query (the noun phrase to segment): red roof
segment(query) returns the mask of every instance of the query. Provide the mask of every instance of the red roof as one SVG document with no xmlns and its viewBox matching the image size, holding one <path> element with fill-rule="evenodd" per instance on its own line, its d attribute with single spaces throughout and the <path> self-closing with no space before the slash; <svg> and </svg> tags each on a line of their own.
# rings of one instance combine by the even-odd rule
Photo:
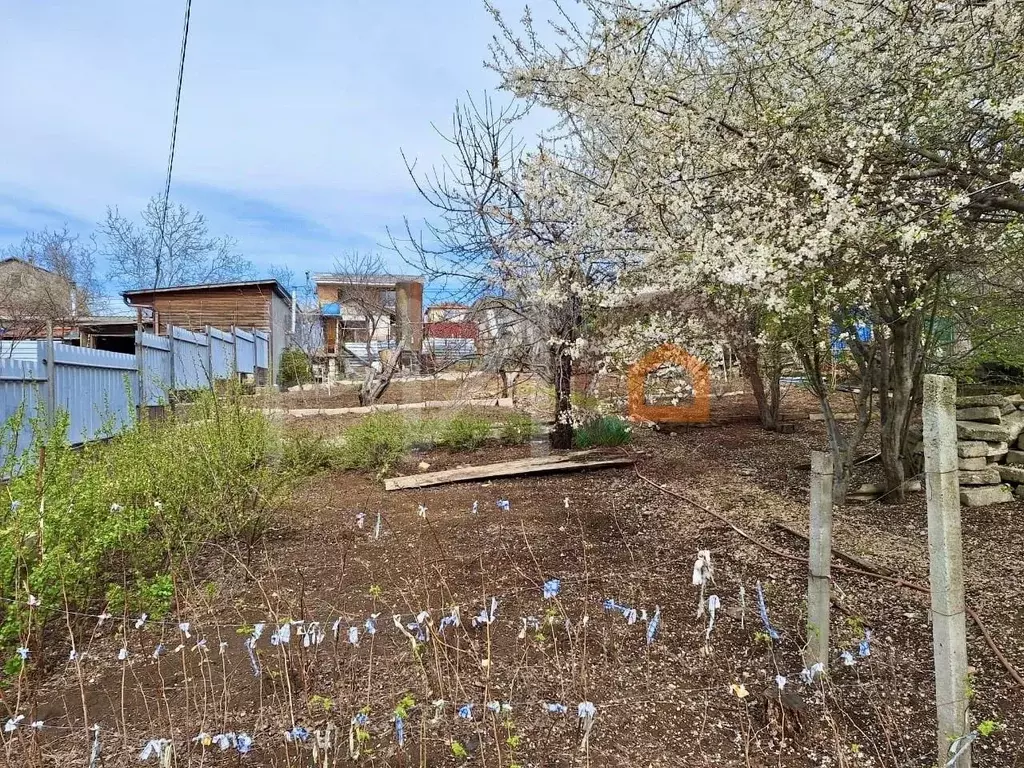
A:
<svg viewBox="0 0 1024 768">
<path fill-rule="evenodd" d="M 463 322 L 441 321 L 442 322 L 424 323 L 424 335 L 429 338 L 443 338 L 478 339 L 478 328 L 475 322 Z"/>
</svg>

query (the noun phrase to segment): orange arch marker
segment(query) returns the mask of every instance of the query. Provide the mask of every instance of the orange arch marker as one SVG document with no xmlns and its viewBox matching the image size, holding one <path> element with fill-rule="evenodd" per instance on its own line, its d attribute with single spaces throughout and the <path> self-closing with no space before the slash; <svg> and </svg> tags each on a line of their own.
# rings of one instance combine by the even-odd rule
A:
<svg viewBox="0 0 1024 768">
<path fill-rule="evenodd" d="M 685 349 L 671 344 L 666 344 L 648 353 L 630 368 L 627 383 L 628 399 L 630 415 L 636 419 L 658 423 L 706 423 L 710 417 L 710 378 L 708 367 L 700 360 L 687 353 Z M 673 364 L 687 370 L 692 380 L 693 400 L 685 405 L 650 405 L 646 403 L 645 392 L 647 376 L 666 364 Z"/>
</svg>

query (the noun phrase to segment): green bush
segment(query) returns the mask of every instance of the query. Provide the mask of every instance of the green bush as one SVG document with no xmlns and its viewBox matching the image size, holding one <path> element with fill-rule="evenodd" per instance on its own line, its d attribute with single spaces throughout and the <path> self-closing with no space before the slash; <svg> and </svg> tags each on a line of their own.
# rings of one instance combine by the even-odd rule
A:
<svg viewBox="0 0 1024 768">
<path fill-rule="evenodd" d="M 341 462 L 343 467 L 373 470 L 380 476 L 388 472 L 406 453 L 409 449 L 413 435 L 413 431 L 409 423 L 402 415 L 391 412 L 374 412 L 344 432 L 344 444 L 340 451 Z"/>
<path fill-rule="evenodd" d="M 307 354 L 300 349 L 291 346 L 282 352 L 280 360 L 279 382 L 281 386 L 288 387 L 312 382 L 312 368 Z"/>
<path fill-rule="evenodd" d="M 510 445 L 518 445 L 528 442 L 535 433 L 535 426 L 532 417 L 528 414 L 521 412 L 513 412 L 504 419 L 501 426 L 501 438 L 504 443 Z"/>
<path fill-rule="evenodd" d="M 457 451 L 467 451 L 474 450 L 484 443 L 490 435 L 491 423 L 486 419 L 468 414 L 458 414 L 441 423 L 436 433 L 435 440 L 438 445 Z"/>
<path fill-rule="evenodd" d="M 322 435 L 310 435 L 303 432 L 287 437 L 283 445 L 282 464 L 287 469 L 306 474 L 333 468 L 344 465 L 344 457 L 342 449 L 337 445 L 332 443 Z"/>
<path fill-rule="evenodd" d="M 629 443 L 632 435 L 629 425 L 620 418 L 613 416 L 604 416 L 590 420 L 577 427 L 574 433 L 574 442 L 578 448 L 590 448 L 600 446 L 621 446 Z"/>
<path fill-rule="evenodd" d="M 126 610 L 158 614 L 170 609 L 174 590 L 169 574 L 210 541 L 217 540 L 250 548 L 264 532 L 272 509 L 283 500 L 300 473 L 284 466 L 278 432 L 264 415 L 248 406 L 235 390 L 223 398 L 202 394 L 189 410 L 190 421 L 140 422 L 108 441 L 73 450 L 66 441 L 67 416 L 59 414 L 50 430 L 40 417 L 33 417 L 35 441 L 24 453 L 16 470 L 10 457 L 3 472 L 12 476 L 3 492 L 7 499 L 0 507 L 0 594 L 18 601 L 12 605 L 0 604 L 0 647 L 27 640 L 25 634 L 51 619 L 61 620 L 65 600 L 75 610 L 107 606 L 114 615 Z M 9 447 L 18 425 L 12 420 L 1 432 Z M 39 607 L 25 607 L 29 594 L 39 600 Z"/>
</svg>

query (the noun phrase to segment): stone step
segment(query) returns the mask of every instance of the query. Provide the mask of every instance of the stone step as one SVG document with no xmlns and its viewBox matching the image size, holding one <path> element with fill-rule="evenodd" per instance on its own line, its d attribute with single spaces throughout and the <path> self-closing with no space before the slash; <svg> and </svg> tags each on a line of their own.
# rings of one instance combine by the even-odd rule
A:
<svg viewBox="0 0 1024 768">
<path fill-rule="evenodd" d="M 1024 484 L 1024 467 L 1011 466 L 1005 465 L 997 465 L 997 471 L 1002 481 L 1017 484 Z"/>
<path fill-rule="evenodd" d="M 956 425 L 958 440 L 978 440 L 998 442 L 1009 442 L 1011 438 L 1011 428 L 1003 424 L 993 424 L 971 421 L 957 421 Z"/>
<path fill-rule="evenodd" d="M 959 471 L 958 475 L 960 485 L 967 486 L 998 485 L 1001 481 L 1000 473 L 996 468 L 987 468 L 976 471 Z"/>
<path fill-rule="evenodd" d="M 962 505 L 968 507 L 979 507 L 1002 503 L 1009 503 L 1015 501 L 1009 485 L 994 485 L 960 488 L 960 500 Z"/>
<path fill-rule="evenodd" d="M 1002 423 L 1002 411 L 1000 406 L 980 406 L 956 409 L 956 419 L 959 421 L 968 421 L 998 424 Z M 1011 407 L 1009 411 L 1015 411 L 1016 407 Z"/>
</svg>

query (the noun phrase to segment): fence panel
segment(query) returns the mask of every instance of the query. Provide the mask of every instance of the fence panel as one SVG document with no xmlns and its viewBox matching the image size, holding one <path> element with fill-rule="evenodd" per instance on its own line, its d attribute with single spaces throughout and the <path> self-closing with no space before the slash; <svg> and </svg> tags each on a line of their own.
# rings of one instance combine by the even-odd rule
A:
<svg viewBox="0 0 1024 768">
<path fill-rule="evenodd" d="M 53 343 L 53 361 L 47 361 L 47 342 L 19 342 L 16 350 L 12 344 L 9 358 L 0 357 L 0 468 L 12 455 L 19 456 L 32 444 L 31 418 L 44 414 L 51 391 L 55 409 L 66 411 L 69 421 L 67 439 L 72 445 L 115 435 L 133 423 L 137 403 L 149 406 L 166 404 L 170 391 L 207 388 L 212 380 L 235 376 L 235 359 L 239 373 L 255 373 L 269 364 L 269 333 L 239 331 L 227 332 L 211 328 L 208 335 L 173 327 L 168 337 L 136 332 L 137 355 L 125 354 Z M 15 353 L 26 360 L 12 359 Z"/>
<path fill-rule="evenodd" d="M 136 356 L 114 352 L 63 345 L 55 345 L 53 374 L 54 400 L 56 409 L 66 411 L 69 419 L 67 438 L 70 443 L 77 444 L 114 435 L 132 423 L 138 398 L 138 382 Z"/>
<path fill-rule="evenodd" d="M 237 366 L 237 372 L 241 374 L 255 374 L 256 366 L 256 343 L 254 335 L 240 329 L 234 329 Z"/>
<path fill-rule="evenodd" d="M 11 454 L 18 456 L 30 446 L 33 436 L 31 419 L 40 414 L 40 408 L 45 405 L 45 388 L 46 376 L 43 364 L 37 360 L 29 361 L 0 359 L 0 470 L 5 467 Z"/>
<path fill-rule="evenodd" d="M 210 358 L 212 367 L 211 375 L 214 380 L 230 379 L 234 373 L 234 337 L 232 333 L 223 331 L 209 326 L 207 330 L 210 347 Z"/>
<path fill-rule="evenodd" d="M 136 331 L 136 344 L 141 346 L 142 359 L 141 402 L 148 407 L 166 404 L 169 400 L 173 384 L 171 365 L 171 342 L 168 338 L 149 333 Z"/>
<path fill-rule="evenodd" d="M 254 331 L 255 343 L 256 348 L 255 355 L 255 364 L 256 368 L 265 369 L 269 369 L 269 358 L 270 354 L 269 343 L 269 334 L 261 331 Z"/>
<path fill-rule="evenodd" d="M 207 335 L 172 326 L 171 331 L 173 342 L 174 385 L 177 390 L 194 390 L 209 387 L 211 380 L 209 365 L 209 341 Z"/>
</svg>

